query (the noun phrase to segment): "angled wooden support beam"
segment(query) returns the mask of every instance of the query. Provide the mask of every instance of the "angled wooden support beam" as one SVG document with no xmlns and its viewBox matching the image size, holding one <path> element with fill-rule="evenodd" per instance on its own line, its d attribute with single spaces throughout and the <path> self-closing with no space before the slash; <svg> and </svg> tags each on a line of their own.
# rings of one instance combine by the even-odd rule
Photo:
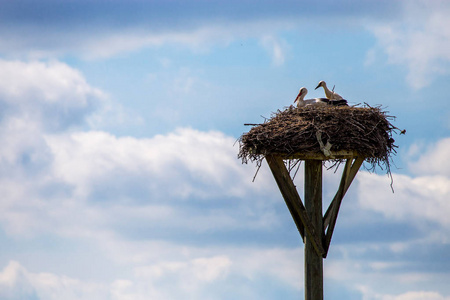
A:
<svg viewBox="0 0 450 300">
<path fill-rule="evenodd" d="M 336 208 L 338 204 L 343 199 L 339 196 L 341 196 L 345 193 L 344 189 L 345 189 L 346 184 L 349 180 L 348 176 L 349 176 L 350 167 L 351 167 L 353 159 L 347 159 L 345 164 L 343 173 L 341 177 L 340 184 L 338 190 L 335 195 L 326 212 L 324 216 L 324 222 L 323 220 L 324 229 L 326 229 L 329 225 L 331 220 L 332 214 L 332 212 L 337 209 Z"/>
<path fill-rule="evenodd" d="M 338 191 L 329 206 L 325 214 L 323 224 L 325 230 L 328 226 L 326 233 L 324 243 L 325 254 L 324 259 L 327 255 L 336 223 L 341 203 L 344 196 L 350 186 L 358 171 L 365 158 L 363 157 L 357 157 L 352 165 L 352 159 L 347 159 L 341 179 Z"/>
<path fill-rule="evenodd" d="M 329 214 L 329 221 L 328 230 L 326 231 L 324 244 L 325 252 L 325 258 L 328 252 L 331 239 L 335 226 L 337 219 L 338 214 L 342 200 L 344 196 L 344 191 L 347 182 L 349 178 L 350 169 L 352 161 L 352 159 L 347 159 L 341 179 L 339 187 L 337 192 L 331 204 L 330 203 L 331 210 Z"/>
<path fill-rule="evenodd" d="M 285 201 L 286 204 L 290 213 L 299 232 L 301 236 L 303 243 L 305 240 L 305 229 L 303 224 L 299 215 L 297 214 L 296 209 L 292 203 L 290 202 Z"/>
<path fill-rule="evenodd" d="M 266 161 L 267 161 L 273 175 L 280 190 L 291 215 L 298 230 L 301 236 L 303 241 L 305 237 L 305 229 L 302 221 L 292 200 L 296 198 L 292 192 L 292 188 L 289 188 L 290 181 L 292 181 L 288 172 L 288 178 L 286 178 L 286 172 L 284 172 L 285 166 L 281 157 L 272 155 L 266 157 Z M 301 205 L 301 198 L 300 203 Z"/>
<path fill-rule="evenodd" d="M 346 182 L 344 190 L 344 196 L 352 182 L 356 175 L 365 158 L 358 156 L 353 163 L 349 173 Z M 329 206 L 324 216 L 324 220 L 323 224 L 325 229 L 329 224 L 330 220 L 330 215 L 333 204 L 335 201 L 337 193 L 336 194 Z M 347 159 L 347 163 L 348 161 L 350 159 Z"/>
<path fill-rule="evenodd" d="M 272 155 L 267 155 L 266 159 L 277 184 L 296 224 L 297 228 L 302 236 L 304 241 L 305 231 L 318 255 L 323 256 L 325 252 L 324 250 L 322 238 L 322 227 L 319 232 L 313 225 L 309 217 L 289 173 L 284 164 L 283 160 L 280 156 Z"/>
</svg>

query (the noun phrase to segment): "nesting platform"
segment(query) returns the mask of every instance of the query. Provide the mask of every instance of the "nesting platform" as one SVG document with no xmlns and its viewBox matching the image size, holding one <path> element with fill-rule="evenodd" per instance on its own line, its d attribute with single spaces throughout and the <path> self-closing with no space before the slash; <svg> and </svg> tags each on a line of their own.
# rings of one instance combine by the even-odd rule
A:
<svg viewBox="0 0 450 300">
<path fill-rule="evenodd" d="M 322 160 L 345 159 L 360 156 L 365 157 L 366 161 L 374 165 L 378 164 L 385 165 L 389 170 L 389 157 L 396 149 L 395 141 L 392 137 L 393 132 L 398 129 L 389 122 L 395 117 L 389 116 L 378 107 L 324 106 L 314 106 L 298 108 L 291 106 L 282 111 L 278 111 L 263 123 L 256 126 L 239 138 L 240 150 L 238 156 L 244 164 L 248 161 L 259 161 L 268 155 L 278 155 L 286 159 L 315 159 Z"/>
<path fill-rule="evenodd" d="M 314 106 L 298 108 L 291 106 L 282 111 L 278 111 L 262 124 L 257 124 L 248 132 L 242 135 L 239 140 L 240 146 L 238 157 L 245 163 L 249 161 L 256 161 L 259 168 L 265 158 L 305 245 L 305 300 L 323 300 L 323 259 L 327 257 L 339 210 L 343 198 L 364 161 L 368 162 L 373 170 L 377 165 L 385 168 L 390 175 L 390 158 L 396 147 L 392 136 L 398 129 L 389 122 L 395 118 L 388 115 L 379 108 L 366 105 L 365 107 L 334 106 Z M 322 211 L 322 162 L 331 160 L 338 164 L 345 162 L 339 187 L 324 215 Z M 305 202 L 302 201 L 285 162 L 293 160 L 305 160 Z"/>
</svg>

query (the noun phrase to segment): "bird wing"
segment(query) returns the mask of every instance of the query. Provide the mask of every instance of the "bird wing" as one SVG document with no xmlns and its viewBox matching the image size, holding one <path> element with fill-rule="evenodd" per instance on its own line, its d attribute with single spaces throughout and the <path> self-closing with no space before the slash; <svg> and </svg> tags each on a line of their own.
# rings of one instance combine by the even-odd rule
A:
<svg viewBox="0 0 450 300">
<path fill-rule="evenodd" d="M 312 99 L 308 99 L 304 100 L 306 106 L 307 105 L 321 105 L 328 104 L 328 103 L 330 100 L 326 98 L 316 98 Z"/>
<path fill-rule="evenodd" d="M 343 99 L 339 99 L 341 100 L 331 100 L 327 103 L 330 105 L 337 106 L 348 106 L 347 100 Z"/>
<path fill-rule="evenodd" d="M 336 93 L 332 91 L 331 90 L 332 95 L 330 99 L 333 100 L 343 100 L 343 97 Z"/>
</svg>

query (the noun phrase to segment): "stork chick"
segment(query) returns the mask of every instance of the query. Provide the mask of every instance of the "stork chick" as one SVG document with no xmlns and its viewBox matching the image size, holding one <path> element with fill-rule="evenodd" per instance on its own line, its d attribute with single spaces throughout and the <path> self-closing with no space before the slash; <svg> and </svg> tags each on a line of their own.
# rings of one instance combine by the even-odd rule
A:
<svg viewBox="0 0 450 300">
<path fill-rule="evenodd" d="M 320 81 L 316 88 L 314 89 L 318 89 L 319 87 L 323 87 L 323 88 L 325 92 L 326 98 L 332 100 L 341 100 L 343 99 L 342 96 L 341 96 L 333 91 L 330 91 L 327 86 L 325 81 Z"/>
<path fill-rule="evenodd" d="M 297 103 L 297 107 L 303 107 L 307 105 L 328 105 L 326 104 L 330 101 L 328 99 L 324 98 L 320 98 L 310 99 L 304 100 L 304 98 L 308 92 L 309 91 L 305 88 L 307 87 L 302 87 L 299 91 L 299 93 L 296 98 L 294 102 L 295 103 Z"/>
<path fill-rule="evenodd" d="M 337 100 L 330 100 L 326 98 L 320 98 L 308 99 L 304 100 L 304 98 L 308 92 L 308 90 L 304 87 L 302 87 L 299 91 L 299 93 L 296 98 L 294 102 L 295 104 L 297 101 L 297 107 L 302 107 L 312 105 L 316 106 L 321 105 L 343 106 L 347 106 L 347 102 L 345 99 Z"/>
</svg>

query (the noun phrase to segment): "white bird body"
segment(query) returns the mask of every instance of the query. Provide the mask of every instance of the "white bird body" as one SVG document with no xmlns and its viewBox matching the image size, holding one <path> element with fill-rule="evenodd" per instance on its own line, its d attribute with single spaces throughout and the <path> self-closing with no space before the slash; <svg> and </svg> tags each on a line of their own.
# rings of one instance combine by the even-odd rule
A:
<svg viewBox="0 0 450 300">
<path fill-rule="evenodd" d="M 302 87 L 299 91 L 299 93 L 296 98 L 294 102 L 295 104 L 297 101 L 297 107 L 303 107 L 309 105 L 328 105 L 326 104 L 330 101 L 328 99 L 324 98 L 319 98 L 303 100 L 306 95 L 308 91 L 305 87 Z"/>
<path fill-rule="evenodd" d="M 332 100 L 325 98 L 319 98 L 309 99 L 303 100 L 306 95 L 308 91 L 305 87 L 302 87 L 299 91 L 299 93 L 296 98 L 294 102 L 295 104 L 297 101 L 297 107 L 314 106 L 332 105 L 333 106 L 345 106 L 347 105 L 347 101 L 343 99 L 337 100 Z"/>
<path fill-rule="evenodd" d="M 327 86 L 325 81 L 320 81 L 316 88 L 314 89 L 318 89 L 319 87 L 323 87 L 323 88 L 325 92 L 326 98 L 332 100 L 342 100 L 343 98 L 343 97 L 333 91 L 330 91 Z"/>
</svg>

